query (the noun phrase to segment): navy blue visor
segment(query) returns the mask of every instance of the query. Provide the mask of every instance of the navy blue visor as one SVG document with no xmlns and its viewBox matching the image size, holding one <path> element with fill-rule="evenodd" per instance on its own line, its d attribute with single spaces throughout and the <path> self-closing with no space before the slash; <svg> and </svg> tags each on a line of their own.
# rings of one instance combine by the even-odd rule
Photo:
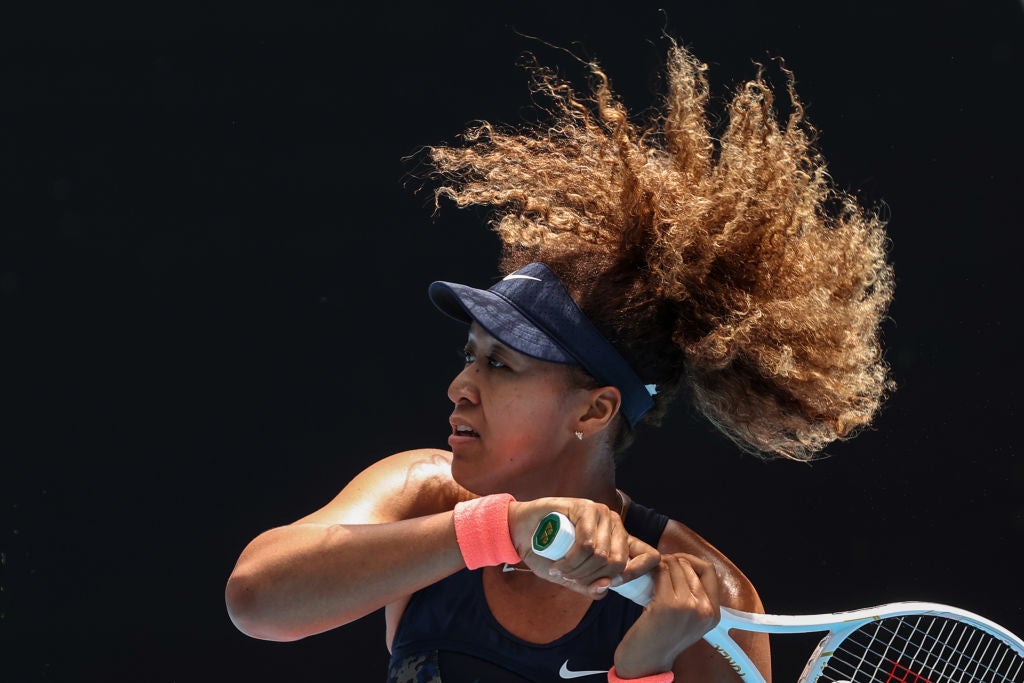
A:
<svg viewBox="0 0 1024 683">
<path fill-rule="evenodd" d="M 600 383 L 617 387 L 622 395 L 621 410 L 631 428 L 653 407 L 653 386 L 646 387 L 627 362 L 584 314 L 555 274 L 543 263 L 536 262 L 527 265 L 485 290 L 448 282 L 433 282 L 429 288 L 429 297 L 436 307 L 451 318 L 466 323 L 477 322 L 491 335 L 509 347 L 528 356 L 550 362 L 580 365 Z"/>
</svg>

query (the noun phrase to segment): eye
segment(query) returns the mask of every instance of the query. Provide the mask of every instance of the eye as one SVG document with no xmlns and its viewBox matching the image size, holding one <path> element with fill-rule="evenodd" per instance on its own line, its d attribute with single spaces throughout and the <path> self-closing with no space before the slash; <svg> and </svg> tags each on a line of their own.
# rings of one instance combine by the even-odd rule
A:
<svg viewBox="0 0 1024 683">
<path fill-rule="evenodd" d="M 475 352 L 468 347 L 458 350 L 459 355 L 463 358 L 464 365 L 469 365 L 473 363 L 477 360 L 477 356 Z M 491 355 L 487 356 L 487 366 L 497 369 L 503 369 L 508 368 L 507 364 L 495 355 Z"/>
</svg>

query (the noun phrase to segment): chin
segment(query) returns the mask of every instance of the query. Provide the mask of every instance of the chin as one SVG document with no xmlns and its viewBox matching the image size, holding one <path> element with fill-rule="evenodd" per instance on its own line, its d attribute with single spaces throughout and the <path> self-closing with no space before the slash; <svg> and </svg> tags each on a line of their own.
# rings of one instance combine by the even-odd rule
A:
<svg viewBox="0 0 1024 683">
<path fill-rule="evenodd" d="M 452 479 L 461 487 L 476 495 L 481 496 L 505 492 L 493 479 L 482 473 L 474 472 L 473 466 L 463 461 L 454 453 L 451 468 Z"/>
</svg>

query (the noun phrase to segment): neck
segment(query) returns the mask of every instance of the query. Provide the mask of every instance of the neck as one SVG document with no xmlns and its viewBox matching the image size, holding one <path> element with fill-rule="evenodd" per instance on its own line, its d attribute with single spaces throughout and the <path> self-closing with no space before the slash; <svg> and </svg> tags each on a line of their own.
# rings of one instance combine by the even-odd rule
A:
<svg viewBox="0 0 1024 683">
<path fill-rule="evenodd" d="M 542 471 L 533 471 L 514 485 L 514 490 L 509 491 L 519 500 L 531 500 L 543 497 L 558 497 L 581 498 L 605 504 L 612 510 L 620 511 L 621 501 L 616 489 L 615 470 L 613 459 L 581 449 L 577 452 L 566 454 L 558 459 L 555 467 L 549 467 Z"/>
</svg>

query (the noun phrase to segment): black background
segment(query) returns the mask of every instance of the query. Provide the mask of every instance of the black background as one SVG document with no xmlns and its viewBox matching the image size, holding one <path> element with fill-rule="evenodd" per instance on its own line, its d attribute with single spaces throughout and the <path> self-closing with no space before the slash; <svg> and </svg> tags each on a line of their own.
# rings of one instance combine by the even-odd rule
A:
<svg viewBox="0 0 1024 683">
<path fill-rule="evenodd" d="M 298 5 L 231 4 L 106 7 L 83 3 L 0 10 L 0 493 L 1 680 L 18 681 L 382 681 L 386 657 L 382 614 L 302 642 L 280 645 L 248 639 L 232 628 L 223 606 L 223 584 L 240 549 L 254 535 L 324 504 L 353 474 L 385 454 L 412 447 L 447 445 L 448 386 L 464 331 L 435 312 L 424 295 L 429 281 L 447 278 L 485 286 L 495 273 L 496 243 L 477 212 L 434 207 L 408 176 L 420 146 L 449 141 L 474 118 L 513 123 L 532 116 L 521 56 L 528 51 L 582 85 L 585 72 L 570 58 L 527 34 L 600 60 L 627 106 L 639 113 L 656 102 L 668 33 L 709 64 L 716 105 L 761 62 L 781 55 L 792 70 L 836 182 L 887 212 L 898 285 L 884 340 L 899 388 L 870 431 L 828 450 L 833 457 L 811 466 L 746 457 L 680 404 L 663 430 L 644 432 L 620 472 L 621 487 L 699 530 L 735 560 L 758 586 L 770 612 L 838 611 L 902 598 L 954 603 L 1024 633 L 1019 557 L 1024 525 L 1018 314 L 1024 12 L 1019 1 L 728 2 L 600 5 L 573 3 Z M 810 642 L 776 640 L 776 681 L 795 680 Z"/>
</svg>

